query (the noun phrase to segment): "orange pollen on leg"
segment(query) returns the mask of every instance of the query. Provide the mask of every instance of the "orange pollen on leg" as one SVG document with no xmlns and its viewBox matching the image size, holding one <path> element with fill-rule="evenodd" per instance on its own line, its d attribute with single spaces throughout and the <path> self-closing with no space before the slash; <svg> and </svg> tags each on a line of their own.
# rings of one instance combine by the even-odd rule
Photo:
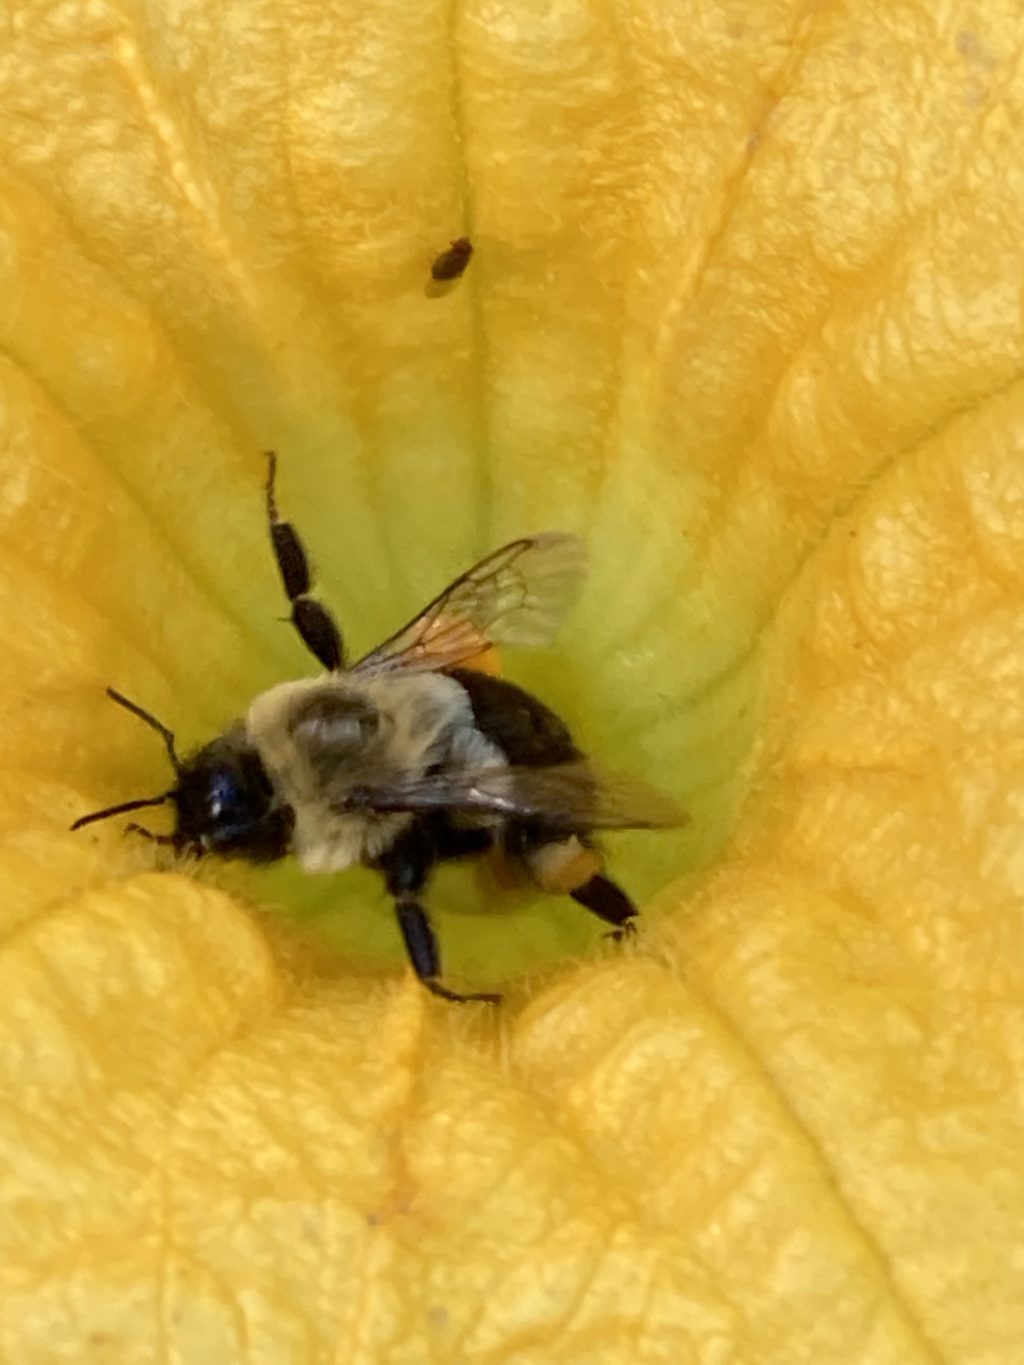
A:
<svg viewBox="0 0 1024 1365">
<path fill-rule="evenodd" d="M 583 844 L 576 835 L 563 841 L 543 845 L 529 854 L 528 861 L 531 873 L 542 889 L 553 893 L 566 894 L 582 886 L 603 869 L 603 861 L 599 853 Z"/>
</svg>

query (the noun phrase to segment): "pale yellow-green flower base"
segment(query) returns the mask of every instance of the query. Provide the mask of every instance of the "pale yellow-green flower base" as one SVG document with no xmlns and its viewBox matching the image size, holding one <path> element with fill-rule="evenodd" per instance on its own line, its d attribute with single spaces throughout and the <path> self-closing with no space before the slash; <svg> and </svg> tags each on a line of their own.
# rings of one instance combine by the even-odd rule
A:
<svg viewBox="0 0 1024 1365">
<path fill-rule="evenodd" d="M 0 887 L 0 1362 L 555 1365 L 1009 1365 L 1024 1358 L 1024 224 L 1024 22 L 1018 4 L 578 3 L 48 3 L 13 0 L 0 58 Z M 562 525 L 586 535 L 594 564 L 586 594 L 557 648 L 504 666 L 561 710 L 593 752 L 672 791 L 693 815 L 683 834 L 608 840 L 615 872 L 644 904 L 646 933 L 620 952 L 571 903 L 501 895 L 450 873 L 431 892 L 451 983 L 507 990 L 498 1012 L 434 1002 L 410 979 L 377 882 L 173 866 L 111 824 L 67 833 L 84 810 L 163 789 L 170 779 L 158 739 L 102 696 L 114 683 L 196 743 L 219 731 L 258 689 L 309 667 L 287 626 L 262 518 L 263 450 L 281 452 L 280 502 L 302 529 L 354 649 L 368 647 L 481 552 L 522 531 Z M 462 232 L 477 245 L 467 275 L 447 293 L 427 288 L 431 258 Z"/>
</svg>

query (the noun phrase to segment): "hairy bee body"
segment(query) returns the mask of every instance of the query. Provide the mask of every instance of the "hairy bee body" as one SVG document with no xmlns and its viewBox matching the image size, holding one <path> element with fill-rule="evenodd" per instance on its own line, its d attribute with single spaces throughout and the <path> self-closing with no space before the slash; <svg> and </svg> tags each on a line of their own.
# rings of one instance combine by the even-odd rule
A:
<svg viewBox="0 0 1024 1365">
<path fill-rule="evenodd" d="M 311 578 L 304 547 L 294 527 L 278 518 L 274 495 L 275 460 L 270 456 L 266 498 L 272 545 L 298 634 L 325 671 L 317 677 L 284 682 L 256 696 L 243 717 L 190 756 L 178 757 L 172 732 L 147 711 L 110 688 L 108 694 L 161 735 L 176 775 L 175 786 L 158 796 L 123 802 L 78 818 L 72 829 L 147 806 L 173 802 L 177 815 L 174 834 L 155 834 L 134 824 L 131 829 L 178 851 L 268 863 L 292 854 L 309 873 L 337 873 L 362 863 L 378 870 L 386 882 L 413 969 L 429 991 L 451 1000 L 495 1000 L 490 994 L 459 995 L 440 983 L 440 950 L 421 898 L 435 864 L 480 854 L 496 846 L 526 869 L 543 889 L 568 895 L 622 933 L 637 915 L 631 900 L 604 873 L 593 833 L 602 829 L 655 828 L 678 823 L 676 807 L 638 783 L 595 773 L 559 717 L 523 688 L 470 666 L 503 644 L 539 646 L 552 638 L 583 574 L 582 547 L 575 536 L 550 532 L 510 542 L 463 573 L 409 623 L 348 667 L 341 634 L 331 613 L 311 595 Z"/>
</svg>

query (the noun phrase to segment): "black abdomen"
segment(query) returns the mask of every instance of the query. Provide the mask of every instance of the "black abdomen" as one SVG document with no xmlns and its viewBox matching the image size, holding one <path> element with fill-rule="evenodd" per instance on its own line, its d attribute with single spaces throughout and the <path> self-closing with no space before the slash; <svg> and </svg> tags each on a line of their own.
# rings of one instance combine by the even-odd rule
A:
<svg viewBox="0 0 1024 1365">
<path fill-rule="evenodd" d="M 468 694 L 476 726 L 489 740 L 500 748 L 510 764 L 534 767 L 548 766 L 581 760 L 582 756 L 564 722 L 552 711 L 528 692 L 512 683 L 481 672 L 465 669 L 452 669 L 449 674 Z"/>
</svg>

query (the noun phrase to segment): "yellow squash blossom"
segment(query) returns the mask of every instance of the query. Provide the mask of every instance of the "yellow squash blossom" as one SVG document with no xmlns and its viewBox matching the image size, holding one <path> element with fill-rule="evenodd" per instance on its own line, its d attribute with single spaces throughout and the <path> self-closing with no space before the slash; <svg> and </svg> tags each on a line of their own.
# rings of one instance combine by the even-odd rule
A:
<svg viewBox="0 0 1024 1365">
<path fill-rule="evenodd" d="M 386 0 L 378 5 L 312 0 L 12 0 L 3 16 L 0 61 L 0 1361 L 154 1362 L 812 1365 L 1002 1365 L 1024 1358 L 1024 24 L 1019 4 L 698 0 Z M 562 711 L 592 751 L 677 795 L 693 818 L 684 834 L 611 839 L 614 870 L 645 905 L 647 931 L 635 947 L 613 951 L 571 903 L 516 897 L 446 874 L 431 895 L 451 982 L 507 991 L 497 1012 L 437 1003 L 411 981 L 375 880 L 178 866 L 110 824 L 70 835 L 76 815 L 167 785 L 159 740 L 102 696 L 113 683 L 196 743 L 219 731 L 257 690 L 309 667 L 283 616 L 259 494 L 265 448 L 281 452 L 281 501 L 304 533 L 353 647 L 368 647 L 482 551 L 522 531 L 561 526 L 586 534 L 594 565 L 586 594 L 558 646 L 504 667 Z M 431 289 L 430 262 L 462 234 L 476 247 L 460 281 Z"/>
</svg>

